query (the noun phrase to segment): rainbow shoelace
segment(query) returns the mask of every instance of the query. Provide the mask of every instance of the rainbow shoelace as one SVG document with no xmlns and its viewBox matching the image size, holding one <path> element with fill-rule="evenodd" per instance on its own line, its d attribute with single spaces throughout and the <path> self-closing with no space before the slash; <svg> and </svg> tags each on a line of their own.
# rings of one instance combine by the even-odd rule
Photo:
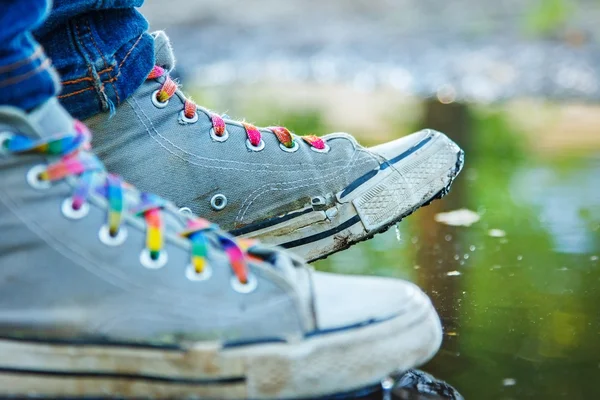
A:
<svg viewBox="0 0 600 400">
<path fill-rule="evenodd" d="M 191 100 L 185 98 L 183 113 L 186 119 L 194 121 L 196 119 L 198 111 L 204 112 L 210 118 L 215 135 L 222 138 L 226 133 L 226 124 L 223 118 L 219 115 L 210 111 L 200 107 Z M 149 80 L 153 80 L 164 76 L 165 78 L 161 88 L 156 94 L 156 100 L 161 103 L 164 103 L 171 99 L 178 89 L 177 83 L 172 80 L 165 69 L 159 66 L 155 66 L 147 78 Z M 265 129 L 273 133 L 279 141 L 281 145 L 289 149 L 295 148 L 295 139 L 291 132 L 285 127 L 270 127 Z M 245 130 L 248 140 L 252 146 L 256 147 L 260 146 L 262 139 L 262 134 L 259 128 L 245 122 L 240 122 Z M 322 151 L 326 149 L 327 147 L 323 139 L 314 135 L 298 136 L 315 149 Z"/>
<path fill-rule="evenodd" d="M 167 201 L 155 195 L 147 193 L 139 193 L 139 201 L 133 206 L 126 205 L 125 196 L 127 191 L 132 191 L 133 187 L 126 183 L 118 176 L 106 173 L 103 165 L 90 151 L 91 135 L 83 123 L 76 121 L 74 125 L 74 132 L 55 136 L 45 140 L 34 140 L 24 136 L 16 135 L 4 142 L 5 149 L 12 154 L 41 154 L 61 157 L 58 161 L 48 165 L 37 177 L 40 181 L 55 182 L 71 176 L 79 176 L 72 197 L 72 210 L 80 210 L 87 201 L 92 193 L 102 196 L 108 201 L 107 224 L 109 235 L 114 238 L 119 234 L 125 213 L 145 219 L 147 228 L 146 237 L 146 246 L 152 260 L 159 260 L 164 244 L 164 228 L 161 210 L 167 205 Z M 218 242 L 228 257 L 232 271 L 241 284 L 247 284 L 249 275 L 247 260 L 257 258 L 247 252 L 257 241 L 243 239 L 235 240 L 221 233 L 217 225 L 201 218 L 188 218 L 187 227 L 180 235 L 191 240 L 191 262 L 196 272 L 200 274 L 204 271 L 209 247 L 206 235 L 209 231 L 218 238 Z"/>
</svg>

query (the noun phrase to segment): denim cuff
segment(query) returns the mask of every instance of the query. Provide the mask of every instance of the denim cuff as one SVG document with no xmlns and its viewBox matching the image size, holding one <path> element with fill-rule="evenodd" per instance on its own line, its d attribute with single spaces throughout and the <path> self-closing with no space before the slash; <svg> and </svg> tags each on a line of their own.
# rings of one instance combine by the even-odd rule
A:
<svg viewBox="0 0 600 400">
<path fill-rule="evenodd" d="M 147 23 L 143 16 L 133 9 L 107 10 L 89 12 L 71 20 L 39 38 L 40 42 L 45 46 L 61 77 L 63 89 L 58 97 L 65 108 L 76 118 L 84 119 L 101 112 L 111 112 L 141 86 L 154 66 L 154 42 L 152 36 L 147 33 Z"/>
<path fill-rule="evenodd" d="M 0 103 L 14 106 L 26 110 L 30 110 L 41 104 L 57 93 L 59 89 L 58 78 L 51 65 L 50 59 L 45 54 L 41 46 L 37 44 L 30 34 L 26 33 L 15 39 L 14 48 L 2 54 L 2 60 L 8 63 L 0 63 L 0 70 Z"/>
</svg>

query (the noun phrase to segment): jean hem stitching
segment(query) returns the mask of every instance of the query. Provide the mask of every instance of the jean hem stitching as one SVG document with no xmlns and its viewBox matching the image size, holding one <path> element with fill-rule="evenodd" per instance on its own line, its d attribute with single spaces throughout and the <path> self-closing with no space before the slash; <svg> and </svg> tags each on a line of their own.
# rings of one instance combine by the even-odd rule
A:
<svg viewBox="0 0 600 400">
<path fill-rule="evenodd" d="M 6 73 L 12 71 L 19 68 L 40 58 L 43 54 L 43 50 L 41 46 L 37 46 L 34 52 L 29 56 L 25 58 L 4 66 L 0 66 L 0 73 Z"/>
<path fill-rule="evenodd" d="M 47 57 L 39 66 L 25 73 L 10 78 L 2 81 L 0 81 L 0 88 L 16 84 L 48 70 L 51 65 L 50 61 Z"/>
</svg>

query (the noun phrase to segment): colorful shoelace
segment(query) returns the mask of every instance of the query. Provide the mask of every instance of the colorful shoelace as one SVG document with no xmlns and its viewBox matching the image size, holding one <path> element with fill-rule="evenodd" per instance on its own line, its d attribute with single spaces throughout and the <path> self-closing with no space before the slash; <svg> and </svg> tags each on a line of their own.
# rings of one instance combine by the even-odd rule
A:
<svg viewBox="0 0 600 400">
<path fill-rule="evenodd" d="M 197 112 L 204 112 L 211 120 L 215 135 L 221 137 L 226 134 L 226 124 L 223 118 L 219 115 L 196 105 L 193 101 L 186 98 L 184 102 L 183 114 L 188 120 L 193 121 L 197 119 Z M 170 77 L 163 67 L 155 66 L 147 78 L 149 80 L 153 80 L 164 76 L 165 78 L 161 88 L 156 94 L 156 100 L 160 103 L 164 103 L 171 99 L 178 89 L 178 85 Z M 271 132 L 275 135 L 282 146 L 290 149 L 295 147 L 295 139 L 291 132 L 285 127 L 270 127 L 265 129 Z M 240 122 L 245 130 L 248 140 L 252 146 L 257 147 L 261 144 L 262 136 L 260 129 L 246 122 Z M 321 151 L 326 149 L 325 141 L 321 138 L 314 135 L 300 136 L 300 138 L 314 148 Z"/>
<path fill-rule="evenodd" d="M 160 258 L 164 243 L 163 233 L 164 229 L 161 211 L 168 202 L 155 195 L 147 193 L 139 193 L 139 200 L 136 205 L 125 207 L 125 196 L 127 191 L 131 192 L 133 187 L 123 181 L 118 176 L 106 173 L 103 164 L 89 151 L 91 136 L 87 128 L 77 120 L 74 127 L 74 132 L 55 136 L 45 140 L 34 140 L 24 136 L 16 135 L 4 142 L 5 149 L 14 154 L 39 154 L 59 156 L 59 160 L 47 166 L 36 178 L 41 181 L 52 182 L 62 180 L 69 176 L 79 176 L 78 183 L 72 196 L 72 208 L 76 211 L 81 209 L 87 201 L 92 192 L 104 197 L 108 202 L 107 225 L 109 234 L 113 239 L 119 235 L 125 213 L 144 218 L 147 226 L 146 239 L 146 246 L 151 259 L 155 261 Z M 200 218 L 189 218 L 187 228 L 180 235 L 189 239 L 191 243 L 191 262 L 196 272 L 200 274 L 204 271 L 209 248 L 206 233 L 210 232 L 215 235 L 228 258 L 233 272 L 241 284 L 247 284 L 249 274 L 246 260 L 257 258 L 246 252 L 257 242 L 250 240 L 234 240 L 220 232 L 218 226 Z"/>
</svg>

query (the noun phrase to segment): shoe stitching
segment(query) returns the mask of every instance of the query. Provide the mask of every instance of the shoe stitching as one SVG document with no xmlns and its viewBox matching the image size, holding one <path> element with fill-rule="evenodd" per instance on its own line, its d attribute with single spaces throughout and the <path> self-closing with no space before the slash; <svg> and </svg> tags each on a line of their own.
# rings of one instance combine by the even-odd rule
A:
<svg viewBox="0 0 600 400">
<path fill-rule="evenodd" d="M 128 103 L 140 121 L 142 121 L 137 109 L 143 114 L 151 127 L 154 135 L 146 123 L 142 122 L 149 136 L 153 138 L 158 144 L 171 154 L 184 161 L 193 165 L 208 168 L 213 168 L 223 170 L 230 170 L 250 172 L 256 172 L 258 168 L 260 171 L 265 167 L 286 168 L 286 172 L 301 171 L 307 171 L 307 166 L 300 166 L 295 167 L 288 164 L 256 163 L 250 163 L 233 160 L 211 158 L 198 155 L 187 151 L 174 143 L 166 137 L 159 133 L 148 114 L 143 109 L 137 99 L 133 97 L 124 102 Z M 174 148 L 186 155 L 209 163 L 208 165 L 194 162 L 177 154 L 158 141 L 155 136 L 157 136 L 169 144 Z M 224 163 L 238 164 L 255 167 L 251 169 L 217 166 L 212 164 L 221 162 Z M 324 167 L 320 165 L 313 170 L 323 171 L 336 170 L 344 167 L 343 165 L 339 166 Z M 361 151 L 369 154 L 371 153 L 363 149 L 354 147 L 350 156 L 353 157 L 356 152 Z M 349 160 L 337 160 L 324 164 L 346 164 Z M 131 103 L 134 102 L 135 106 Z"/>
<path fill-rule="evenodd" d="M 372 160 L 366 159 L 357 164 L 358 157 L 353 156 L 349 161 L 346 167 L 339 172 L 335 171 L 330 174 L 322 175 L 317 182 L 313 177 L 299 180 L 284 182 L 280 182 L 272 184 L 266 184 L 258 188 L 248 195 L 241 205 L 236 218 L 236 222 L 241 223 L 243 220 L 252 203 L 259 197 L 272 191 L 281 191 L 294 190 L 314 186 L 315 182 L 324 183 L 333 182 L 338 178 L 340 173 L 346 174 L 354 167 L 360 167 L 369 163 Z M 278 189 L 274 187 L 264 190 L 263 189 L 269 186 L 283 186 L 286 185 L 291 186 L 287 188 Z M 246 203 L 250 198 L 250 197 L 258 191 L 262 191 L 253 197 L 246 206 Z M 311 181 L 311 183 L 302 185 L 303 184 L 298 185 L 297 183 L 301 183 Z M 324 178 L 326 177 L 332 177 L 330 178 Z"/>
</svg>

